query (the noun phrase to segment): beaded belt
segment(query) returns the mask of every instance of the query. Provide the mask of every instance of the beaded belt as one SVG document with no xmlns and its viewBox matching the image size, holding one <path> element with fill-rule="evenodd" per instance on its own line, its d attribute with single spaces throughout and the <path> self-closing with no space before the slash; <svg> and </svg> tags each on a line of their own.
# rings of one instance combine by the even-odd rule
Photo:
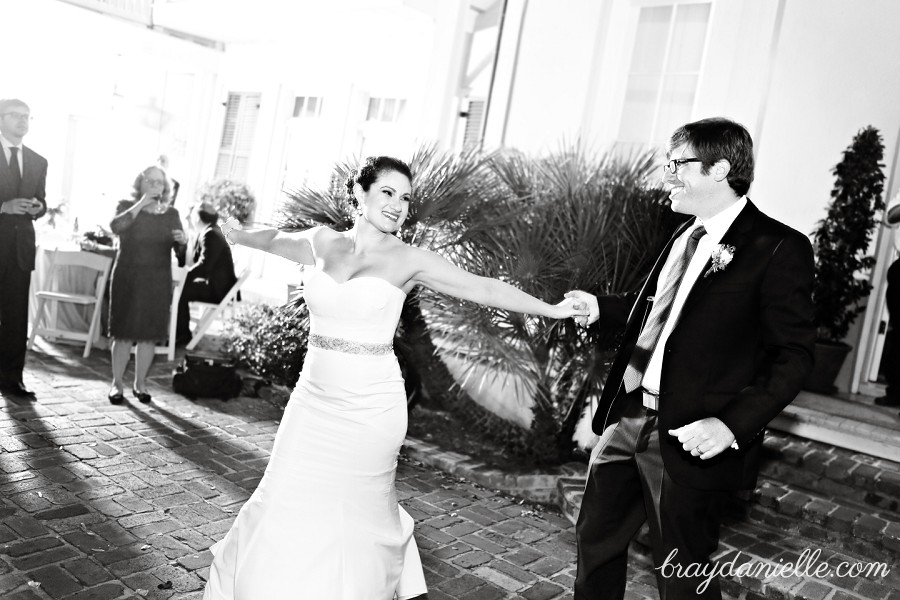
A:
<svg viewBox="0 0 900 600">
<path fill-rule="evenodd" d="M 373 343 L 359 342 L 335 337 L 325 336 L 317 334 L 310 334 L 308 340 L 309 346 L 351 354 L 364 355 L 378 355 L 389 354 L 393 352 L 393 343 Z"/>
</svg>

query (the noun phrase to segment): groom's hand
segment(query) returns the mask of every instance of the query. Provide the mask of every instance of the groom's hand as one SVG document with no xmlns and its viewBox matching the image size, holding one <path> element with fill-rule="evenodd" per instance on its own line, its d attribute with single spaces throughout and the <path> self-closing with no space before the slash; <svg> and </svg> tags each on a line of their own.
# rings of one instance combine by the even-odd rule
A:
<svg viewBox="0 0 900 600">
<path fill-rule="evenodd" d="M 595 322 L 599 317 L 599 310 L 597 298 L 593 295 L 580 290 L 573 290 L 563 295 L 567 298 L 575 298 L 582 306 L 587 308 L 588 312 L 587 316 L 574 317 L 574 319 L 580 326 L 586 326 Z"/>
<path fill-rule="evenodd" d="M 676 436 L 685 451 L 690 452 L 692 456 L 698 456 L 703 460 L 707 460 L 716 456 L 730 447 L 735 441 L 735 436 L 727 426 L 718 418 L 710 417 L 668 431 L 669 435 Z"/>
</svg>

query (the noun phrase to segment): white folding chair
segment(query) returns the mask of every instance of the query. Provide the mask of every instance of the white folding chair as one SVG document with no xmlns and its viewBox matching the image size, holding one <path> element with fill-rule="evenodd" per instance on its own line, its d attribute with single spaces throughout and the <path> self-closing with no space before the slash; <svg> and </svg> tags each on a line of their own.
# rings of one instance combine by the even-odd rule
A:
<svg viewBox="0 0 900 600">
<path fill-rule="evenodd" d="M 37 305 L 27 348 L 32 349 L 36 335 L 47 336 L 85 342 L 83 357 L 87 358 L 98 333 L 103 303 L 103 298 L 110 272 L 112 258 L 91 252 L 55 250 L 51 258 L 51 264 L 41 290 L 36 292 Z M 47 302 L 66 303 L 93 308 L 92 314 L 87 332 L 60 328 L 58 322 L 52 327 L 45 325 Z M 80 267 L 88 270 L 87 288 L 93 288 L 90 294 L 61 290 L 59 278 L 65 268 Z"/>
<path fill-rule="evenodd" d="M 201 313 L 197 321 L 194 334 L 189 342 L 186 346 L 186 350 L 193 350 L 197 345 L 217 317 L 227 309 L 232 310 L 238 293 L 244 283 L 248 278 L 250 274 L 250 268 L 248 267 L 243 269 L 239 275 L 237 280 L 229 290 L 223 299 L 219 303 L 191 302 L 192 305 L 199 305 L 201 308 Z"/>
<path fill-rule="evenodd" d="M 180 297 L 186 281 L 186 277 L 188 269 L 183 267 L 173 267 L 172 272 L 172 283 L 173 287 L 172 300 L 170 308 L 170 319 L 168 331 L 168 338 L 166 344 L 162 345 L 157 345 L 154 350 L 155 354 L 165 354 L 169 361 L 174 360 L 175 355 L 177 319 L 177 313 Z"/>
</svg>

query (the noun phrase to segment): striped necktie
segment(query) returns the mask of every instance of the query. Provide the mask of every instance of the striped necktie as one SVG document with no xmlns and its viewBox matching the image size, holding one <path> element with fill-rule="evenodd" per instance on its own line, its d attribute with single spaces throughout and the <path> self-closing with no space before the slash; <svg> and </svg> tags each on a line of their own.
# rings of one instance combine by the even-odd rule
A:
<svg viewBox="0 0 900 600">
<path fill-rule="evenodd" d="M 688 265 L 701 239 L 707 232 L 702 225 L 693 230 L 688 240 L 684 252 L 670 270 L 661 291 L 655 300 L 646 322 L 639 336 L 623 377 L 623 382 L 626 392 L 631 392 L 640 386 L 645 370 L 649 363 L 672 308 L 672 305 Z"/>
</svg>

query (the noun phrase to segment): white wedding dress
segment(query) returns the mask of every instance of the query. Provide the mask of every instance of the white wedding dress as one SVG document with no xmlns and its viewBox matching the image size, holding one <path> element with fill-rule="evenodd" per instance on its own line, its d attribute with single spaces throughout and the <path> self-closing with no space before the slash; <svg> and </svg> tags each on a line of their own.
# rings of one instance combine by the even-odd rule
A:
<svg viewBox="0 0 900 600">
<path fill-rule="evenodd" d="M 285 411 L 264 476 L 225 537 L 210 548 L 214 556 L 203 600 L 400 600 L 427 593 L 417 546 L 412 536 L 413 520 L 398 503 L 395 487 L 397 456 L 407 430 L 407 410 L 403 379 L 391 345 L 405 296 L 403 291 L 379 277 L 358 277 L 340 284 L 318 268 L 307 267 L 304 295 L 310 312 L 310 342 L 301 375 Z"/>
</svg>

